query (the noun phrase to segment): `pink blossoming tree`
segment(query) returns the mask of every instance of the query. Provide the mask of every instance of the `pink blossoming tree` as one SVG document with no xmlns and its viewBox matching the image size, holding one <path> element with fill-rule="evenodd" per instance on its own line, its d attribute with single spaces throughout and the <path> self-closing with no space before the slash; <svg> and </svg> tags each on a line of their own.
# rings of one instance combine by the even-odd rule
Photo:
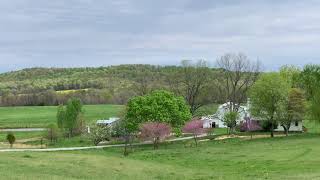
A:
<svg viewBox="0 0 320 180">
<path fill-rule="evenodd" d="M 153 141 L 154 149 L 158 149 L 159 142 L 163 140 L 170 135 L 171 131 L 171 127 L 167 124 L 166 123 L 154 122 L 147 122 L 143 124 L 142 124 L 140 128 L 141 135 L 140 136 L 142 139 L 147 140 L 151 140 Z"/>
<path fill-rule="evenodd" d="M 203 123 L 202 120 L 194 120 L 187 122 L 183 128 L 183 132 L 186 133 L 190 133 L 192 134 L 194 138 L 195 144 L 197 147 L 197 140 L 198 136 L 204 133 L 206 133 L 206 131 L 203 127 Z"/>
</svg>

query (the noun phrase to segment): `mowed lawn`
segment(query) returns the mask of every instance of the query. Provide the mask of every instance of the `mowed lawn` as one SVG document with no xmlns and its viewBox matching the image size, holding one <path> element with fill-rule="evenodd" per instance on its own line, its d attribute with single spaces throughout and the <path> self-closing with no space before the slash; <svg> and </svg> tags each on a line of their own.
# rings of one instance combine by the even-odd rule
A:
<svg viewBox="0 0 320 180">
<path fill-rule="evenodd" d="M 163 144 L 159 150 L 152 150 L 152 146 L 147 146 L 135 148 L 135 152 L 126 157 L 122 157 L 122 148 L 98 150 L 63 152 L 40 152 L 0 153 L 0 173 L 2 179 L 110 179 L 216 179 L 291 179 L 295 180 L 306 179 L 320 179 L 320 172 L 319 168 L 320 160 L 320 135 L 310 134 L 296 135 L 289 137 L 281 137 L 249 140 L 231 139 L 227 140 L 202 142 L 198 148 L 185 148 L 182 143 L 168 145 L 166 148 Z"/>
<path fill-rule="evenodd" d="M 45 127 L 51 123 L 56 123 L 56 119 L 57 107 L 55 106 L 25 106 L 23 107 L 0 107 L 0 128 L 14 128 L 37 127 Z M 92 122 L 98 119 L 107 118 L 119 115 L 119 112 L 125 107 L 120 105 L 86 105 L 83 107 L 84 111 L 84 116 L 87 122 Z"/>
</svg>

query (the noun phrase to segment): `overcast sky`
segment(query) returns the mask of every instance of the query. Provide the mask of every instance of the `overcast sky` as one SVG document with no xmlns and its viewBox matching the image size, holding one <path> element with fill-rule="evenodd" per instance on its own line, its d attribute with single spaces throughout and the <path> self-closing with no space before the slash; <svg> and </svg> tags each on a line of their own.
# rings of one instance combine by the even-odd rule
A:
<svg viewBox="0 0 320 180">
<path fill-rule="evenodd" d="M 301 65 L 309 63 L 320 63 L 320 1 L 269 0 L 262 1 L 256 0 L 225 0 L 221 1 L 215 0 L 0 0 L 0 72 L 9 71 L 29 67 L 39 66 L 50 67 L 93 66 L 140 63 L 167 65 L 178 64 L 181 59 L 205 59 L 212 62 L 218 57 L 227 52 L 243 52 L 253 59 L 259 58 L 263 63 L 266 69 L 273 70 L 284 64 L 292 64 Z"/>
</svg>

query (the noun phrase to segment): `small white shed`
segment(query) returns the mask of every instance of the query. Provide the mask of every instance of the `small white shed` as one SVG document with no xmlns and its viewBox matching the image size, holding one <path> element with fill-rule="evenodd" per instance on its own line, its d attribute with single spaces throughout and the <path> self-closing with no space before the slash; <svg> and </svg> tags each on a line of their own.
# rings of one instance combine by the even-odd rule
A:
<svg viewBox="0 0 320 180">
<path fill-rule="evenodd" d="M 111 126 L 116 122 L 121 119 L 117 117 L 112 117 L 107 120 L 97 120 L 96 124 L 98 125 Z"/>
</svg>

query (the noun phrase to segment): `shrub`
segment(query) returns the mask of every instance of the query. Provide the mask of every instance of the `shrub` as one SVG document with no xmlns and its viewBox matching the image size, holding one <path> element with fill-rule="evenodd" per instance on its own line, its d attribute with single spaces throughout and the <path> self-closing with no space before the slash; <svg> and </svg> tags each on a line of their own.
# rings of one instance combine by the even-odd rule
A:
<svg viewBox="0 0 320 180">
<path fill-rule="evenodd" d="M 15 143 L 16 139 L 13 133 L 9 133 L 6 138 L 9 143 L 11 148 L 12 148 L 14 143 Z"/>
<path fill-rule="evenodd" d="M 48 127 L 47 132 L 47 136 L 46 134 L 47 139 L 49 139 L 51 143 L 53 143 L 57 142 L 59 134 L 59 129 L 57 125 L 55 124 L 50 124 Z"/>
</svg>

